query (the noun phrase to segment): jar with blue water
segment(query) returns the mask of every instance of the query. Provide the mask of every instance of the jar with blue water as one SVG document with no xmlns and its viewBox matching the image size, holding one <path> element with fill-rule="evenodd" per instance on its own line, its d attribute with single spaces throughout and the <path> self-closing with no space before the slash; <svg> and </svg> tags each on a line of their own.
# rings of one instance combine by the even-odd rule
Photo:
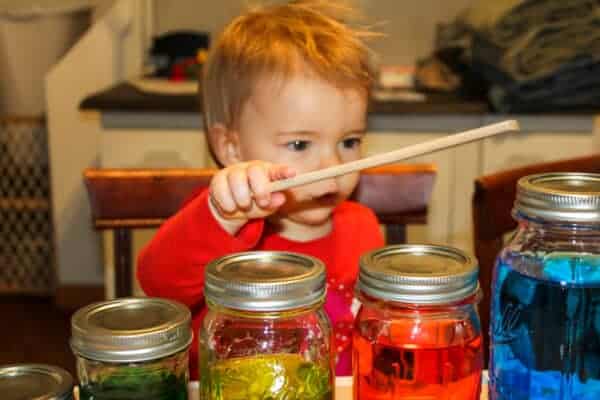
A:
<svg viewBox="0 0 600 400">
<path fill-rule="evenodd" d="M 524 177 L 517 183 L 517 196 L 513 213 L 518 223 L 517 231 L 498 257 L 493 279 L 492 294 L 490 389 L 491 398 L 497 400 L 583 400 L 600 399 L 600 174 L 566 173 L 548 173 Z"/>
</svg>

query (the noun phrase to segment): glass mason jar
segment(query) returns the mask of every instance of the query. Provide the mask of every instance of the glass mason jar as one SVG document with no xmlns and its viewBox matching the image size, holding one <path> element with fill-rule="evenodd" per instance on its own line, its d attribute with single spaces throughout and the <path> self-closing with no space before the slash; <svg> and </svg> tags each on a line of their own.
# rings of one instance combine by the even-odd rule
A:
<svg viewBox="0 0 600 400">
<path fill-rule="evenodd" d="M 60 368 L 54 366 L 39 364 L 15 364 L 11 365 L 0 366 L 0 398 L 3 400 L 21 400 L 25 399 L 56 400 L 72 400 L 74 383 L 71 375 L 66 371 Z"/>
<path fill-rule="evenodd" d="M 192 339 L 190 310 L 178 303 L 158 298 L 123 298 L 116 300 L 92 304 L 77 311 L 72 318 L 72 331 L 71 346 L 76 358 L 81 400 L 187 400 L 188 368 L 188 350 Z"/>
<path fill-rule="evenodd" d="M 208 265 L 205 274 L 205 297 L 209 310 L 204 320 L 199 337 L 200 347 L 200 398 L 206 400 L 274 400 L 278 399 L 319 400 L 333 399 L 333 366 L 331 354 L 331 327 L 322 307 L 325 299 L 325 267 L 318 259 L 297 254 L 282 252 L 248 252 L 235 254 L 218 259 Z"/>
<path fill-rule="evenodd" d="M 492 399 L 517 400 L 600 399 L 600 174 L 564 173 L 548 173 L 524 177 L 517 182 L 517 195 L 513 214 L 519 224 L 516 233 L 497 258 L 492 285 L 490 389 Z"/>
<path fill-rule="evenodd" d="M 457 249 L 431 245 L 398 245 L 381 248 L 366 254 L 360 259 L 360 272 L 357 287 L 357 295 L 362 304 L 357 315 L 353 337 L 354 400 L 403 399 L 446 399 L 479 400 L 483 359 L 481 327 L 477 307 L 480 297 L 477 265 L 474 259 Z"/>
</svg>

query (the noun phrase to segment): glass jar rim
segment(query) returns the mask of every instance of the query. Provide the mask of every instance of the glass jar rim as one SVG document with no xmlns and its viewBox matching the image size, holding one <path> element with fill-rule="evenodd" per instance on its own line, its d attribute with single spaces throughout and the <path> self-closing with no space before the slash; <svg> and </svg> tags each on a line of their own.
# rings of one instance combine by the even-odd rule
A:
<svg viewBox="0 0 600 400">
<path fill-rule="evenodd" d="M 210 300 L 206 298 L 206 304 L 209 310 L 220 313 L 237 317 L 252 319 L 269 319 L 267 320 L 294 318 L 306 314 L 318 311 L 322 307 L 325 302 L 325 295 L 324 297 L 318 301 L 311 304 L 293 308 L 289 308 L 278 310 L 252 310 L 228 307 Z"/>
<path fill-rule="evenodd" d="M 594 231 L 592 230 L 600 231 L 600 223 L 597 221 L 587 221 L 565 220 L 559 220 L 549 219 L 537 216 L 533 216 L 522 212 L 514 207 L 511 212 L 512 218 L 518 222 L 522 221 L 546 227 L 552 227 L 558 229 L 564 229 L 586 231 Z"/>
<path fill-rule="evenodd" d="M 388 307 L 390 306 L 399 310 L 408 310 L 412 312 L 417 311 L 437 311 L 445 309 L 466 307 L 479 304 L 483 298 L 483 290 L 478 286 L 474 292 L 460 300 L 443 303 L 410 303 L 402 301 L 392 300 L 373 296 L 363 292 L 359 289 L 356 290 L 356 297 L 362 304 L 366 304 L 370 306 L 381 306 Z"/>
</svg>

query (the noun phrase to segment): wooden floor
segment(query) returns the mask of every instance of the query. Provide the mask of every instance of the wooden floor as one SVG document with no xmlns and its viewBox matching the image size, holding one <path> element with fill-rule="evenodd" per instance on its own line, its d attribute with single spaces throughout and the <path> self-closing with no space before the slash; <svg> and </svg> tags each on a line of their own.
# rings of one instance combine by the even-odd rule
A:
<svg viewBox="0 0 600 400">
<path fill-rule="evenodd" d="M 75 378 L 76 374 L 75 362 L 68 343 L 70 336 L 70 320 L 71 312 L 59 310 L 54 304 L 52 298 L 0 296 L 0 352 L 0 365 L 15 363 L 40 363 L 49 364 L 61 367 L 69 371 Z"/>
</svg>

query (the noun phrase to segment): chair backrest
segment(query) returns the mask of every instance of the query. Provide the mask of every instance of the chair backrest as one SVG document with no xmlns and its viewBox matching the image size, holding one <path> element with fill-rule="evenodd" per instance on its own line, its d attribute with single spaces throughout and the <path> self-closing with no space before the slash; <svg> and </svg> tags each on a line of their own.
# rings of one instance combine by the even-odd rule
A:
<svg viewBox="0 0 600 400">
<path fill-rule="evenodd" d="M 410 224 L 426 224 L 427 220 L 428 205 L 430 200 L 436 173 L 436 167 L 431 164 L 393 164 L 362 171 L 357 188 L 353 195 L 354 200 L 371 208 L 375 213 L 380 223 L 385 226 L 387 244 L 398 244 L 406 242 L 406 226 Z"/>
<path fill-rule="evenodd" d="M 110 229 L 118 227 L 157 227 L 180 208 L 183 202 L 196 191 L 207 186 L 216 170 L 212 169 L 87 169 L 83 174 L 89 196 L 94 224 L 97 229 Z M 432 164 L 400 165 L 399 164 L 364 170 L 353 199 L 371 208 L 378 216 L 382 224 L 425 223 L 427 207 L 433 186 L 436 170 Z"/>
<path fill-rule="evenodd" d="M 207 187 L 216 170 L 212 169 L 87 169 L 84 173 L 84 178 L 89 197 L 94 225 L 98 229 L 110 229 L 123 227 L 130 228 L 150 228 L 160 226 L 167 218 L 176 213 L 186 199 L 198 190 Z"/>
<path fill-rule="evenodd" d="M 96 229 L 109 229 L 115 231 L 114 244 L 115 272 L 117 297 L 131 295 L 131 229 L 157 227 L 178 210 L 194 193 L 207 186 L 216 170 L 212 169 L 87 169 L 84 173 L 84 178 L 90 200 L 93 222 Z M 406 224 L 425 224 L 427 219 L 427 207 L 433 187 L 436 170 L 435 166 L 430 164 L 396 164 L 362 171 L 359 184 L 353 196 L 355 200 L 371 208 L 385 227 L 387 243 L 403 243 L 406 239 Z"/>
<path fill-rule="evenodd" d="M 485 350 L 489 345 L 489 333 L 487 328 L 490 321 L 490 306 L 492 273 L 496 257 L 504 245 L 503 240 L 504 235 L 516 229 L 517 223 L 512 217 L 511 213 L 516 194 L 516 184 L 521 177 L 533 174 L 549 172 L 600 172 L 600 154 L 592 156 L 531 165 L 481 177 L 475 181 L 475 190 L 472 203 L 475 254 L 479 262 L 480 270 L 480 281 L 484 296 L 481 303 L 480 311 L 484 335 Z M 488 352 L 485 353 L 487 361 Z"/>
</svg>

